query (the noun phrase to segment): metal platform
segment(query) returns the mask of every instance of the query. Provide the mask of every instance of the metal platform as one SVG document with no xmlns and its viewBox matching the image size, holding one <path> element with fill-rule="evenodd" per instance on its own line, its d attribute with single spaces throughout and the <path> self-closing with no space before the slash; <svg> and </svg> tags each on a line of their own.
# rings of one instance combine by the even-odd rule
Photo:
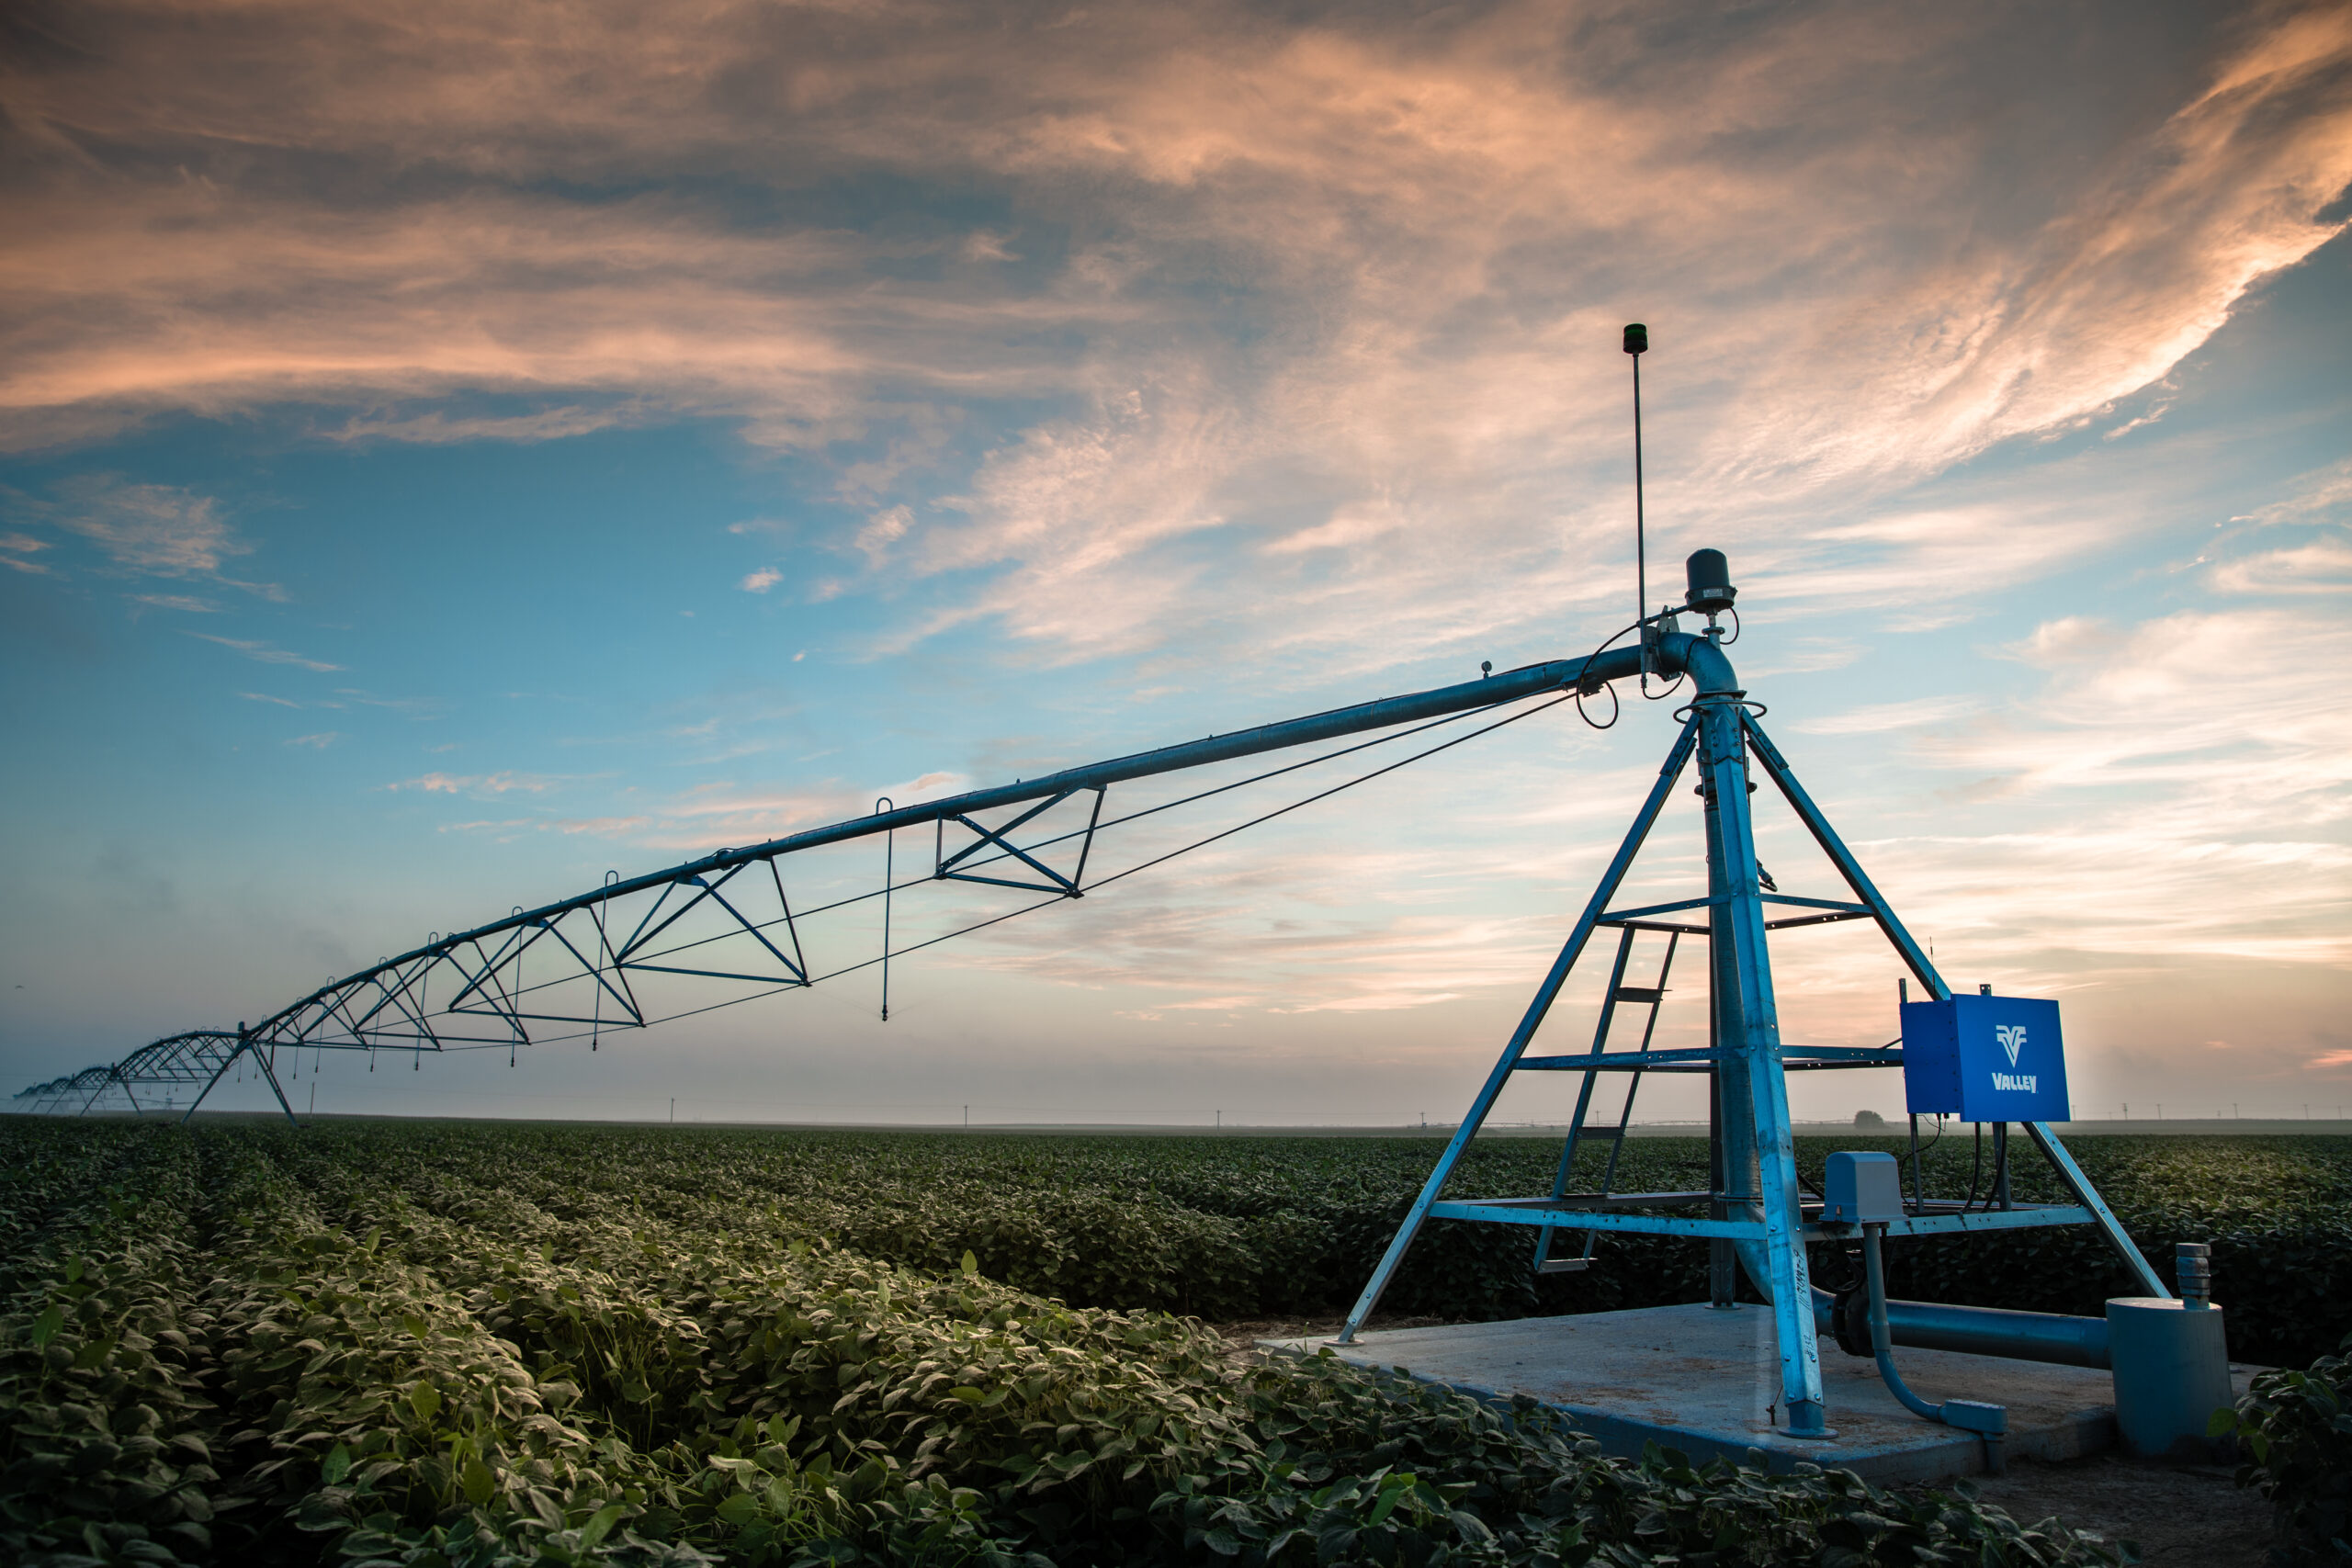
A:
<svg viewBox="0 0 2352 1568">
<path fill-rule="evenodd" d="M 1984 1472 L 1984 1445 L 1976 1436 L 1913 1417 L 1887 1392 L 1871 1361 L 1828 1350 L 1819 1364 L 1836 1437 L 1824 1442 L 1789 1437 L 1773 1314 L 1761 1305 L 1720 1309 L 1700 1304 L 1365 1333 L 1332 1352 L 1351 1364 L 1386 1367 L 1490 1398 L 1524 1394 L 1562 1410 L 1614 1454 L 1635 1457 L 1648 1441 L 1679 1450 L 1700 1463 L 1716 1456 L 1786 1472 L 1801 1461 L 1852 1470 L 1874 1483 L 1939 1483 Z M 2002 1404 L 2008 1411 L 2007 1458 L 2048 1461 L 2080 1458 L 2114 1445 L 2113 1387 L 2109 1371 L 1950 1352 L 1902 1348 L 1896 1354 L 1906 1381 L 1930 1399 L 1958 1397 Z M 1312 1355 L 1328 1340 L 1261 1340 L 1270 1350 Z M 2232 1365 L 2233 1389 L 2242 1395 L 2254 1369 Z"/>
</svg>

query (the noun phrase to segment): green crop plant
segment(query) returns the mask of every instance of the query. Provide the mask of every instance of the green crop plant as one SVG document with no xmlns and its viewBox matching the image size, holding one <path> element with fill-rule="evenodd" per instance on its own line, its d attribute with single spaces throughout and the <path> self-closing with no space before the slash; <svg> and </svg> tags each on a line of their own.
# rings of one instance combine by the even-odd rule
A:
<svg viewBox="0 0 2352 1568">
<path fill-rule="evenodd" d="M 983 1562 L 1987 1563 L 2105 1563 L 2120 1553 L 2051 1524 L 2030 1530 L 1959 1494 L 1897 1498 L 1836 1473 L 1778 1478 L 1661 1455 L 1611 1461 L 1555 1416 L 1317 1360 L 1238 1359 L 1201 1319 L 1329 1309 L 1351 1298 L 1435 1153 L 1427 1140 L 956 1137 L 352 1122 L 307 1128 L 17 1119 L 0 1133 L 0 1560 L 35 1563 Z M 1524 1235 L 1442 1224 L 1426 1233 L 1394 1304 L 1466 1316 L 1601 1308 L 1703 1294 L 1703 1249 L 1663 1244 L 1610 1247 L 1594 1274 L 1530 1283 Z M 2135 1224 L 2327 1238 L 2316 1193 L 2342 1181 L 2329 1140 L 2230 1146 L 2265 1164 L 2245 1182 L 2206 1180 L 2211 1145 L 2086 1152 Z M 1978 1242 L 1965 1269 L 1918 1247 L 1914 1275 L 1955 1274 L 2018 1305 L 2064 1308 L 2098 1280 L 2052 1280 Z M 1498 1138 L 1476 1146 L 1463 1180 L 1498 1193 L 1547 1182 L 1555 1145 Z M 1688 1140 L 1640 1140 L 1627 1151 L 1638 1181 L 1686 1187 L 1704 1148 Z"/>
</svg>

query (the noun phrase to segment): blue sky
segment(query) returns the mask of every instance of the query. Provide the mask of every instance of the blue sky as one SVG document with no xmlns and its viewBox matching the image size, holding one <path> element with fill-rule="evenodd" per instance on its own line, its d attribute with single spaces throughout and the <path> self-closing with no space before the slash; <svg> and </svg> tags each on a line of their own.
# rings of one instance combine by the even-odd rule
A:
<svg viewBox="0 0 2352 1568">
<path fill-rule="evenodd" d="M 1643 319 L 1653 598 L 1699 545 L 1726 549 L 1744 594 L 1739 664 L 1780 742 L 1956 980 L 2063 1000 L 2081 1113 L 2352 1106 L 2343 603 L 2352 585 L 2352 26 L 2338 7 L 1975 6 L 1946 16 L 1825 6 L 1353 8 L 530 7 L 263 6 L 227 12 L 107 4 L 34 8 L 0 78 L 11 225 L 0 251 L 0 648 L 6 648 L 0 1077 L 34 1082 L 179 1029 L 234 1022 L 424 937 L 642 870 L 907 799 L 1590 649 L 1633 602 L 1624 321 Z M 1465 1102 L 1671 737 L 1665 710 L 1636 705 L 1605 735 L 1557 710 L 1091 898 L 895 964 L 888 1025 L 866 975 L 582 1050 L 320 1071 L 320 1110 L 782 1117 L 867 1120 L 1439 1121 Z M 1860 1043 L 1892 1034 L 1894 964 L 1858 933 L 1818 932 L 1777 952 L 1790 1037 Z M 1800 1089 L 1800 1114 L 1899 1108 L 1894 1082 L 1823 1074 Z M 1763 852 L 1785 887 L 1834 892 L 1784 819 L 1763 818 Z M 1213 827 L 1207 810 L 1133 831 L 1133 855 Z M 1659 838 L 1652 881 L 1689 873 L 1690 821 Z M 822 875 L 872 878 L 865 845 Z M 1539 1088 L 1499 1114 L 1556 1115 Z M 899 918 L 948 920 L 960 891 Z"/>
</svg>

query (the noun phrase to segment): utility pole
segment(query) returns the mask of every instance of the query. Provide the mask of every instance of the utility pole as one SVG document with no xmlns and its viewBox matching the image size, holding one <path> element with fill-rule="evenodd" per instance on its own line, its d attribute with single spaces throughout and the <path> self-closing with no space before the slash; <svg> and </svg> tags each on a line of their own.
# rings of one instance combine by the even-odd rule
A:
<svg viewBox="0 0 2352 1568">
<path fill-rule="evenodd" d="M 669 1102 L 669 1119 L 670 1124 L 674 1125 L 675 1114 L 675 1100 L 673 1096 Z"/>
</svg>

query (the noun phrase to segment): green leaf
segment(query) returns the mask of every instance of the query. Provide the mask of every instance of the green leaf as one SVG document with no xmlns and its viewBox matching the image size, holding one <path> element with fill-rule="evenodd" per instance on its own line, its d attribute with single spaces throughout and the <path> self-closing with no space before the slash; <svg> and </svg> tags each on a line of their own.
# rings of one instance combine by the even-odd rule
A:
<svg viewBox="0 0 2352 1568">
<path fill-rule="evenodd" d="M 978 1276 L 979 1268 L 976 1254 L 967 1248 L 963 1254 L 959 1265 L 962 1275 L 967 1279 L 974 1279 Z"/>
<path fill-rule="evenodd" d="M 2237 1414 L 2233 1408 L 2224 1406 L 2215 1410 L 2208 1422 L 2207 1434 L 2208 1438 L 2218 1438 L 2229 1435 L 2236 1429 L 2238 1423 Z"/>
<path fill-rule="evenodd" d="M 582 1552 L 593 1551 L 605 1538 L 627 1511 L 626 1505 L 616 1503 L 604 1506 L 579 1531 L 580 1548 Z"/>
<path fill-rule="evenodd" d="M 442 1396 L 431 1383 L 420 1381 L 411 1388 L 408 1398 L 410 1404 L 419 1418 L 428 1423 L 432 1422 L 442 1406 Z"/>
<path fill-rule="evenodd" d="M 759 1517 L 761 1510 L 759 1498 L 755 1495 L 745 1492 L 739 1492 L 730 1495 L 718 1504 L 714 1511 L 722 1519 L 731 1526 L 741 1528 Z"/>
<path fill-rule="evenodd" d="M 37 1347 L 45 1347 L 62 1328 L 64 1319 L 61 1308 L 53 1303 L 36 1317 L 30 1327 L 31 1341 Z"/>
<path fill-rule="evenodd" d="M 352 1458 L 346 1447 L 338 1441 L 329 1451 L 321 1463 L 321 1479 L 323 1485 L 339 1485 L 349 1473 L 352 1466 Z"/>
<path fill-rule="evenodd" d="M 65 1280 L 69 1284 L 78 1282 L 83 1277 L 86 1268 L 85 1260 L 79 1257 L 74 1257 L 67 1261 L 64 1271 Z"/>
</svg>

